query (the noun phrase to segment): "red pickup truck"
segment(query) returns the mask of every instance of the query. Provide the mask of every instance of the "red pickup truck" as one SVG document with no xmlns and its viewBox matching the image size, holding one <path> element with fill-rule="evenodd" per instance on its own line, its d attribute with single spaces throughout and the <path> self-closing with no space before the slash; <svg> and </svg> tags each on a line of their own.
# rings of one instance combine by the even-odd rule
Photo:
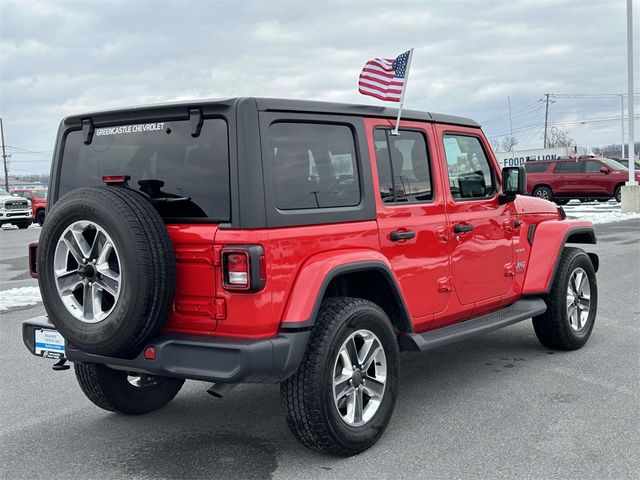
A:
<svg viewBox="0 0 640 480">
<path fill-rule="evenodd" d="M 44 224 L 45 215 L 47 204 L 47 189 L 13 189 L 12 193 L 27 199 L 31 201 L 34 220 L 41 226 Z"/>
</svg>

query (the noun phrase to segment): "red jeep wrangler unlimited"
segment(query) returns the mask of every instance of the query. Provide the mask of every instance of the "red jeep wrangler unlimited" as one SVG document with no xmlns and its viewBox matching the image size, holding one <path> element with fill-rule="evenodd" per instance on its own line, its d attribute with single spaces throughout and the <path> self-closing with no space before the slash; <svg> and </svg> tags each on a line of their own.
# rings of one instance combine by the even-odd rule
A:
<svg viewBox="0 0 640 480">
<path fill-rule="evenodd" d="M 290 428 L 303 445 L 325 453 L 351 456 L 371 446 L 382 434 L 391 417 L 398 392 L 399 351 L 429 349 L 531 318 L 538 338 L 548 348 L 571 350 L 583 346 L 591 334 L 596 314 L 598 257 L 565 243 L 596 243 L 593 226 L 590 222 L 566 220 L 563 210 L 544 200 L 518 195 L 525 192 L 526 175 L 522 166 L 500 170 L 484 135 L 475 121 L 455 116 L 406 111 L 397 136 L 392 133 L 396 110 L 376 107 L 274 99 L 240 98 L 229 100 L 135 108 L 68 117 L 61 122 L 51 174 L 50 206 L 38 245 L 30 246 L 32 275 L 37 275 L 47 315 L 24 322 L 23 341 L 33 354 L 73 362 L 79 386 L 91 401 L 105 410 L 137 415 L 163 407 L 177 394 L 186 378 L 211 382 L 213 395 L 239 382 L 279 382 Z"/>
</svg>

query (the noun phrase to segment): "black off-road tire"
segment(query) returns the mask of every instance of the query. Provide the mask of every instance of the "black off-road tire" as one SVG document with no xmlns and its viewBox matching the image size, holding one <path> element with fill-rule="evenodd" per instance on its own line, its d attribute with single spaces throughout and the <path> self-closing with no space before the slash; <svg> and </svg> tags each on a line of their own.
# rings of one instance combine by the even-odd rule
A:
<svg viewBox="0 0 640 480">
<path fill-rule="evenodd" d="M 33 222 L 29 221 L 21 221 L 23 222 L 18 222 L 14 224 L 20 229 L 27 229 L 30 225 Z"/>
<path fill-rule="evenodd" d="M 52 321 L 65 339 L 81 350 L 95 354 L 125 357 L 132 357 L 141 351 L 147 339 L 157 333 L 165 321 L 174 299 L 176 279 L 175 255 L 171 241 L 162 218 L 146 199 L 134 191 L 120 187 L 93 187 L 77 189 L 61 197 L 49 212 L 40 236 L 37 264 L 39 283 L 44 305 Z M 86 323 L 72 315 L 63 304 L 57 289 L 53 262 L 57 243 L 67 227 L 77 221 L 91 221 L 103 228 L 111 237 L 121 258 L 121 283 L 119 297 L 109 315 L 97 323 Z"/>
<path fill-rule="evenodd" d="M 538 186 L 533 190 L 532 195 L 533 196 L 551 201 L 554 201 L 554 195 L 552 191 L 549 187 L 545 186 Z"/>
<path fill-rule="evenodd" d="M 45 210 L 41 210 L 37 212 L 36 217 L 36 221 L 41 227 L 44 225 L 45 217 Z"/>
<path fill-rule="evenodd" d="M 593 330 L 597 309 L 598 294 L 595 270 L 587 253 L 581 249 L 573 247 L 565 247 L 562 252 L 550 293 L 547 299 L 548 310 L 543 314 L 533 318 L 533 324 L 536 335 L 542 345 L 550 349 L 567 350 L 574 350 L 582 347 L 588 340 Z M 588 279 L 590 288 L 590 302 L 589 313 L 584 326 L 578 332 L 571 327 L 567 311 L 567 296 L 568 284 L 572 274 L 578 267 L 585 271 Z"/>
<path fill-rule="evenodd" d="M 322 304 L 305 354 L 297 372 L 281 384 L 281 397 L 287 412 L 288 425 L 296 438 L 307 447 L 322 453 L 340 456 L 349 456 L 357 454 L 372 446 L 383 433 L 389 422 L 393 412 L 398 390 L 399 362 L 399 349 L 395 332 L 387 315 L 378 305 L 365 299 L 343 297 L 325 299 Z M 384 350 L 387 364 L 387 377 L 384 395 L 377 411 L 369 421 L 360 426 L 351 426 L 343 421 L 334 403 L 333 392 L 333 369 L 341 346 L 350 335 L 361 329 L 369 330 L 377 336 Z"/>
<path fill-rule="evenodd" d="M 128 372 L 115 370 L 101 364 L 85 363 L 74 363 L 76 378 L 81 389 L 87 398 L 96 405 L 104 410 L 131 415 L 137 415 L 147 413 L 162 408 L 176 396 L 184 383 L 185 379 L 153 376 L 144 377 L 146 382 L 143 386 L 135 386 L 128 381 Z"/>
</svg>

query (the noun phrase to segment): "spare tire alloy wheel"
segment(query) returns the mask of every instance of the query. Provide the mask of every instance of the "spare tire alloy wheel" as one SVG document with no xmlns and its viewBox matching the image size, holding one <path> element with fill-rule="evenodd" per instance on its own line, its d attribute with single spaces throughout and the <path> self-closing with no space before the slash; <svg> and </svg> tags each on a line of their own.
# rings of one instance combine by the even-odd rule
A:
<svg viewBox="0 0 640 480">
<path fill-rule="evenodd" d="M 101 226 L 94 222 L 81 220 L 73 223 L 67 227 L 59 239 L 54 256 L 54 268 L 56 285 L 62 303 L 75 318 L 86 323 L 96 323 L 105 319 L 113 310 L 118 300 L 121 289 L 121 273 L 123 266 L 113 239 Z"/>
<path fill-rule="evenodd" d="M 335 362 L 333 383 L 334 387 L 334 403 L 342 420 L 349 426 L 360 426 L 368 423 L 378 410 L 385 392 L 387 369 L 385 352 L 377 336 L 370 331 L 362 329 L 351 334 L 342 345 Z"/>
</svg>

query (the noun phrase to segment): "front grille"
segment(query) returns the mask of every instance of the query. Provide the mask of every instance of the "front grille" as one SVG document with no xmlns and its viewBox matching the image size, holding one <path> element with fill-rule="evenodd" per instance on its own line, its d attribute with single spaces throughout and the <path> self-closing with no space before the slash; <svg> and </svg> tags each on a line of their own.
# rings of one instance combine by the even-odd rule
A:
<svg viewBox="0 0 640 480">
<path fill-rule="evenodd" d="M 25 200 L 8 200 L 4 202 L 4 206 L 6 210 L 16 210 L 27 209 L 28 207 L 28 202 Z"/>
</svg>

